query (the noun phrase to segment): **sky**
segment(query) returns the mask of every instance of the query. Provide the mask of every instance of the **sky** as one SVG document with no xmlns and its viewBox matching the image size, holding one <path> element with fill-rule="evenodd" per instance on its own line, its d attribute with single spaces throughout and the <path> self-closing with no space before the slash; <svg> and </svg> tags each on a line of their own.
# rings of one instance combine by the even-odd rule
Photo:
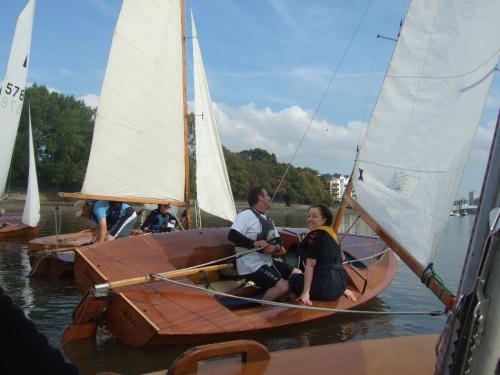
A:
<svg viewBox="0 0 500 375">
<path fill-rule="evenodd" d="M 259 147 L 275 153 L 280 162 L 290 162 L 295 152 L 294 165 L 311 167 L 322 173 L 350 173 L 362 132 L 369 120 L 395 45 L 391 40 L 377 38 L 378 34 L 395 39 L 410 0 L 253 0 L 186 0 L 186 5 L 193 10 L 202 52 L 223 146 L 234 152 Z M 52 90 L 84 100 L 88 105 L 97 106 L 115 24 L 121 7 L 121 0 L 37 0 L 28 77 L 28 83 L 45 85 Z M 486 105 L 457 198 L 467 197 L 467 191 L 480 189 L 500 102 L 500 73 L 496 72 Z M 28 0 L 3 1 L 0 17 L 0 81 L 5 70 L 17 16 Z M 299 143 L 316 109 L 317 114 L 300 147 Z M 192 68 L 192 58 L 188 47 L 188 75 Z M 192 79 L 187 96 L 192 99 Z"/>
</svg>

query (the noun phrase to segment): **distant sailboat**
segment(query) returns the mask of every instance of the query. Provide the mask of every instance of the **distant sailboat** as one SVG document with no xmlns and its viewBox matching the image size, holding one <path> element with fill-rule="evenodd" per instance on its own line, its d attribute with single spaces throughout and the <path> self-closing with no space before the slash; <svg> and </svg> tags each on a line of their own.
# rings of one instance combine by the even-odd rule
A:
<svg viewBox="0 0 500 375">
<path fill-rule="evenodd" d="M 29 60 L 33 22 L 36 0 L 30 0 L 18 17 L 17 23 L 5 76 L 0 94 L 0 144 L 0 199 L 4 198 L 6 194 L 8 176 L 16 137 L 25 95 L 25 90 Z M 30 158 L 28 189 L 25 207 L 22 218 L 4 216 L 0 217 L 0 238 L 17 237 L 33 234 L 38 228 L 40 205 L 38 191 L 31 125 L 31 114 L 29 120 L 29 148 Z"/>
</svg>

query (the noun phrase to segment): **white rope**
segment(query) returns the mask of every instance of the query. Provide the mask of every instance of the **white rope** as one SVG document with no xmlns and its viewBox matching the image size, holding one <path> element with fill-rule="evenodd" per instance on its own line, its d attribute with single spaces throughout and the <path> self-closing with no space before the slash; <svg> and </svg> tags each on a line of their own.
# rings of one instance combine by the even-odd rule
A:
<svg viewBox="0 0 500 375">
<path fill-rule="evenodd" d="M 166 278 L 158 274 L 150 274 L 150 276 L 155 278 L 181 286 L 183 286 L 204 292 L 214 296 L 219 296 L 231 298 L 254 303 L 279 307 L 288 308 L 299 309 L 311 311 L 317 311 L 335 313 L 344 313 L 360 315 L 362 314 L 379 315 L 427 315 L 436 316 L 446 314 L 442 311 L 381 311 L 359 310 L 352 310 L 321 307 L 309 306 L 271 301 L 238 296 L 205 288 Z"/>
</svg>

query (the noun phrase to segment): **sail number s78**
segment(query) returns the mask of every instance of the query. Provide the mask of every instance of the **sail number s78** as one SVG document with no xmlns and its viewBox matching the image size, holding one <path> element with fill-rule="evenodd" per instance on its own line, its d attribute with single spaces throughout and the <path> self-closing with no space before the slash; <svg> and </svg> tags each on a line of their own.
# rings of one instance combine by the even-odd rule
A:
<svg viewBox="0 0 500 375">
<path fill-rule="evenodd" d="M 20 88 L 20 87 L 9 82 L 9 83 L 6 84 L 5 89 L 5 94 L 8 95 L 12 96 L 14 99 L 18 94 L 19 96 L 19 100 L 23 101 L 24 97 L 25 90 Z M 1 90 L 0 88 L 0 92 L 1 94 Z"/>
<path fill-rule="evenodd" d="M 21 87 L 10 82 L 8 82 L 4 87 L 0 88 L 0 108 L 10 108 L 10 110 L 17 113 L 21 113 L 23 100 L 25 95 L 25 90 L 21 88 Z"/>
</svg>

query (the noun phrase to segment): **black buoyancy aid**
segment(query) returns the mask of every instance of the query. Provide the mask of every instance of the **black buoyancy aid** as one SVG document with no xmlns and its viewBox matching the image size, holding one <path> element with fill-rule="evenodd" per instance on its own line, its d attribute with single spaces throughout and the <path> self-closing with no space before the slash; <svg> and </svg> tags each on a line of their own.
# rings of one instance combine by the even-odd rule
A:
<svg viewBox="0 0 500 375">
<path fill-rule="evenodd" d="M 173 217 L 168 213 L 164 215 L 157 211 L 152 225 L 148 228 L 148 232 L 155 233 L 168 232 L 173 231 L 175 226 L 175 220 L 170 218 Z M 171 222 L 174 221 L 174 223 Z"/>
<path fill-rule="evenodd" d="M 257 235 L 256 239 L 257 241 L 261 240 L 265 240 L 269 243 L 274 244 L 281 244 L 282 242 L 280 237 L 276 229 L 273 221 L 270 217 L 264 218 L 257 210 L 253 208 L 249 208 L 255 215 L 258 219 L 261 224 L 261 232 Z M 271 231 L 273 233 L 270 235 Z"/>
<path fill-rule="evenodd" d="M 343 271 L 344 269 L 342 262 L 342 253 L 339 240 L 336 234 L 331 227 L 327 226 L 321 226 L 309 232 L 306 236 L 301 242 L 305 242 L 308 238 L 310 234 L 316 231 L 321 231 L 327 234 L 323 238 L 323 244 L 328 248 L 333 248 L 339 251 L 340 257 L 336 257 L 328 263 L 317 264 L 315 268 L 316 271 L 325 270 L 332 270 Z M 305 260 L 306 254 L 303 249 L 302 250 L 299 245 L 299 253 Z"/>
<path fill-rule="evenodd" d="M 123 202 L 108 201 L 109 205 L 106 217 L 106 225 L 108 230 L 110 230 L 119 219 L 121 214 L 121 210 Z M 92 218 L 96 223 L 98 222 L 97 218 L 94 213 L 94 204 L 98 201 L 93 201 L 91 204 L 91 214 Z"/>
</svg>

